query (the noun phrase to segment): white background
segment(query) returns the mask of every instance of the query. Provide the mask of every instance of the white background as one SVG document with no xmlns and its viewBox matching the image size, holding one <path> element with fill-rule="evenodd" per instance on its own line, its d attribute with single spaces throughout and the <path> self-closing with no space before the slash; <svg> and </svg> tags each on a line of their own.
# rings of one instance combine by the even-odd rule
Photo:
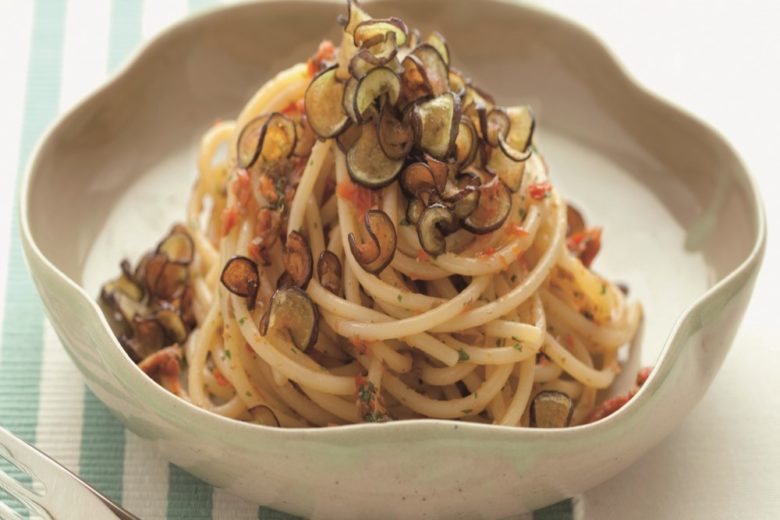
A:
<svg viewBox="0 0 780 520">
<path fill-rule="evenodd" d="M 539 3 L 576 20 L 598 34 L 638 81 L 717 127 L 737 149 L 759 182 L 767 209 L 770 237 L 766 256 L 753 301 L 732 350 L 708 394 L 679 429 L 635 465 L 611 481 L 586 494 L 578 507 L 588 519 L 725 518 L 780 518 L 780 339 L 777 301 L 780 255 L 774 231 L 779 228 L 780 162 L 780 2 L 675 1 L 667 0 L 553 0 Z M 0 155 L 3 167 L 0 173 L 0 321 L 6 275 L 5 254 L 9 238 L 10 203 L 18 160 L 19 138 L 28 55 L 30 1 L 0 0 Z M 79 31 L 105 32 L 105 25 L 79 22 Z"/>
</svg>

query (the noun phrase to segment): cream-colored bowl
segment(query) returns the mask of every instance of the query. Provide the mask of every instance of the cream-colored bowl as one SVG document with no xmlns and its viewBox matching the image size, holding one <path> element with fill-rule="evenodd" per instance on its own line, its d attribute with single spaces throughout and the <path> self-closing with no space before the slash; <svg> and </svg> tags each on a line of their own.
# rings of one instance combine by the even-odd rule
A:
<svg viewBox="0 0 780 520">
<path fill-rule="evenodd" d="M 375 16 L 397 15 L 425 31 L 436 28 L 447 36 L 456 64 L 507 104 L 527 100 L 537 109 L 541 144 L 559 189 L 583 208 L 591 221 L 605 225 L 603 252 L 595 268 L 628 284 L 647 309 L 643 337 L 629 364 L 657 365 L 644 389 L 622 411 L 599 423 L 554 432 L 433 420 L 288 431 L 229 421 L 196 408 L 164 391 L 141 373 L 119 347 L 95 303 L 100 283 L 115 274 L 121 257 L 137 258 L 181 215 L 194 175 L 194 150 L 200 135 L 215 118 L 232 118 L 255 89 L 277 71 L 308 56 L 323 36 L 337 36 L 336 16 L 345 9 L 340 2 L 264 2 L 216 10 L 177 25 L 147 45 L 123 71 L 59 121 L 44 137 L 25 176 L 21 205 L 24 249 L 34 280 L 61 340 L 92 390 L 133 431 L 157 444 L 160 454 L 218 487 L 275 508 L 315 518 L 499 517 L 543 506 L 583 491 L 617 474 L 670 432 L 685 417 L 709 386 L 729 347 L 750 296 L 765 244 L 765 223 L 757 190 L 731 147 L 711 129 L 637 86 L 595 38 L 565 20 L 515 3 L 456 1 L 428 2 L 382 1 L 369 6 Z M 634 370 L 626 370 L 617 388 L 625 392 Z"/>
</svg>

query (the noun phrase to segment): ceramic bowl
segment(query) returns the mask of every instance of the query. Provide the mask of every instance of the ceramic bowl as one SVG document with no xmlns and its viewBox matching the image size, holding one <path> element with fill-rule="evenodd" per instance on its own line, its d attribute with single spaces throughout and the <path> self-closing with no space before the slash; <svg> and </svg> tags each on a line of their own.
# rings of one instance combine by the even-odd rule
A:
<svg viewBox="0 0 780 520">
<path fill-rule="evenodd" d="M 24 178 L 21 206 L 24 250 L 35 282 L 57 334 L 92 390 L 131 430 L 155 443 L 161 455 L 214 485 L 261 504 L 313 518 L 499 517 L 540 507 L 581 492 L 619 473 L 676 427 L 706 391 L 727 352 L 751 293 L 765 244 L 765 223 L 757 190 L 735 152 L 715 131 L 637 86 L 592 34 L 560 18 L 516 3 L 456 1 L 381 1 L 368 8 L 376 16 L 396 15 L 425 31 L 436 29 L 447 35 L 456 64 L 504 103 L 530 102 L 538 113 L 539 141 L 560 191 L 581 205 L 590 221 L 604 225 L 604 247 L 596 269 L 628 284 L 647 309 L 643 336 L 630 364 L 656 365 L 652 376 L 640 393 L 621 411 L 598 423 L 554 432 L 434 420 L 289 431 L 235 422 L 200 410 L 164 391 L 138 370 L 116 342 L 95 303 L 100 283 L 115 274 L 121 257 L 136 258 L 181 217 L 195 171 L 195 147 L 201 134 L 215 118 L 232 118 L 256 88 L 277 71 L 309 56 L 322 37 L 337 37 L 336 16 L 345 9 L 341 2 L 262 2 L 215 10 L 176 25 L 145 46 L 121 72 L 54 125 L 39 146 Z M 616 389 L 627 390 L 633 370 L 626 370 Z"/>
</svg>

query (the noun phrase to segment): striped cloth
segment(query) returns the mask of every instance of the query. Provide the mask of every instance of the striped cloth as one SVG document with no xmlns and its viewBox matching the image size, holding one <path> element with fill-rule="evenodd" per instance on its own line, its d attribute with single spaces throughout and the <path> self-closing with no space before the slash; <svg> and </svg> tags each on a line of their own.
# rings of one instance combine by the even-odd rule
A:
<svg viewBox="0 0 780 520">
<path fill-rule="evenodd" d="M 103 493 L 142 518 L 194 519 L 231 518 L 289 519 L 295 517 L 238 499 L 201 481 L 176 466 L 165 463 L 150 445 L 126 429 L 86 387 L 79 373 L 65 353 L 44 314 L 41 303 L 25 267 L 18 235 L 18 181 L 32 150 L 46 127 L 59 115 L 100 84 L 109 73 L 117 69 L 140 44 L 176 20 L 198 10 L 211 6 L 217 0 L 38 0 L 34 2 L 0 2 L 0 69 L 3 73 L 0 97 L 5 100 L 0 113 L 0 154 L 7 168 L 0 176 L 0 253 L 0 272 L 0 424 L 57 459 Z M 575 502 L 565 501 L 521 518 L 540 520 L 569 519 L 574 517 Z M 8 496 L 0 492 L 0 501 L 12 502 Z M 0 464 L 0 469 L 10 470 L 7 464 Z"/>
</svg>

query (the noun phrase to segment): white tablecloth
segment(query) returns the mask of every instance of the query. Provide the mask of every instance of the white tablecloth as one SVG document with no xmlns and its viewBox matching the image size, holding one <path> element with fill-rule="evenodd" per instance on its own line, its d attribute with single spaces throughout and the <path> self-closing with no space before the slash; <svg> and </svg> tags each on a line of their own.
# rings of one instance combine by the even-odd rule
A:
<svg viewBox="0 0 780 520">
<path fill-rule="evenodd" d="M 780 418 L 780 379 L 775 372 L 780 364 L 780 336 L 772 291 L 779 288 L 778 272 L 771 268 L 780 264 L 780 253 L 772 232 L 780 223 L 778 167 L 780 162 L 780 4 L 769 0 L 740 3 L 722 1 L 552 0 L 543 4 L 575 19 L 599 34 L 636 78 L 651 89 L 713 124 L 734 144 L 758 180 L 767 206 L 770 236 L 764 267 L 758 281 L 754 298 L 732 350 L 708 394 L 679 429 L 626 472 L 574 500 L 575 517 L 591 519 L 722 518 L 780 518 Z M 58 96 L 60 113 L 97 85 L 125 51 L 109 46 L 109 34 L 118 9 L 139 15 L 138 39 L 146 39 L 207 0 L 125 0 L 64 0 L 63 50 Z M 27 158 L 23 132 L 34 10 L 63 4 L 60 0 L 32 2 L 0 0 L 0 155 L 4 167 L 0 173 L 0 328 L 6 305 L 14 305 L 6 297 L 12 206 L 17 173 Z M 60 349 L 49 328 L 45 327 L 40 419 L 81 421 L 46 407 L 46 400 L 70 389 L 77 393 L 75 404 L 90 409 L 76 371 Z M 124 482 L 124 500 L 145 517 L 177 517 L 161 495 L 161 484 L 154 479 L 177 482 L 147 455 L 152 472 L 144 480 Z M 273 514 L 215 491 L 203 505 L 210 507 L 214 518 L 272 518 Z M 80 469 L 79 443 L 48 432 L 39 426 L 38 444 L 71 468 Z M 144 451 L 140 440 L 128 433 L 124 454 Z"/>
</svg>

